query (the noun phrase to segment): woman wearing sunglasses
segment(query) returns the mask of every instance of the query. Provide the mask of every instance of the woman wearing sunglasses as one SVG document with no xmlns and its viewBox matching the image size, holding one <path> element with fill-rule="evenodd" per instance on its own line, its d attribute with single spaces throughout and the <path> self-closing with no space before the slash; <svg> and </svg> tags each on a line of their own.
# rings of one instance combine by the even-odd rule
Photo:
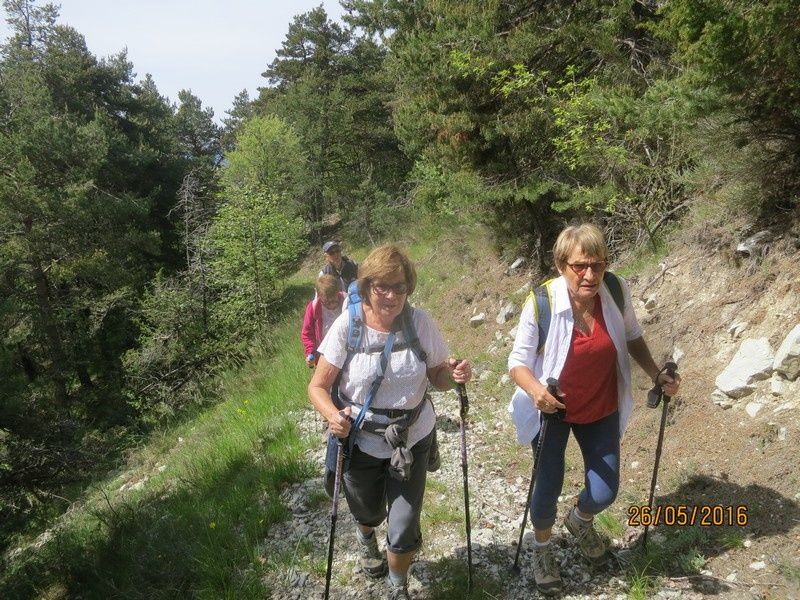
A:
<svg viewBox="0 0 800 600">
<path fill-rule="evenodd" d="M 592 224 L 566 227 L 559 235 L 553 249 L 554 260 L 560 276 L 547 284 L 551 315 L 545 343 L 541 344 L 535 299 L 531 297 L 523 309 L 513 349 L 508 361 L 510 375 L 518 386 L 509 407 L 521 444 L 532 444 L 535 452 L 542 414 L 566 410 L 564 418 L 550 420 L 542 444 L 530 507 L 531 520 L 534 528 L 534 577 L 541 593 L 558 594 L 562 586 L 554 544 L 550 543 L 552 528 L 556 520 L 557 500 L 563 486 L 566 444 L 571 430 L 579 444 L 584 462 L 584 487 L 564 521 L 565 527 L 576 539 L 580 552 L 591 562 L 603 562 L 608 544 L 594 529 L 593 517 L 614 502 L 619 487 L 620 441 L 633 407 L 630 355 L 654 382 L 662 385 L 665 395 L 674 396 L 681 380 L 677 374 L 674 379 L 659 370 L 651 355 L 635 315 L 627 282 L 614 274 L 607 275 L 615 281 L 604 281 L 608 264 L 608 249 L 602 232 Z M 558 395 L 550 394 L 545 383 L 550 378 L 558 380 Z M 610 287 L 614 283 L 622 306 L 615 301 Z"/>
<path fill-rule="evenodd" d="M 407 303 L 415 288 L 416 271 L 407 254 L 395 245 L 384 245 L 372 251 L 359 267 L 357 284 L 362 301 L 363 341 L 356 352 L 348 354 L 347 345 L 350 320 L 346 311 L 336 320 L 319 348 L 320 359 L 309 387 L 309 397 L 316 410 L 327 420 L 331 434 L 343 439 L 353 435 L 348 465 L 342 481 L 346 499 L 357 524 L 356 538 L 361 552 L 360 565 L 366 576 L 381 577 L 387 573 L 388 599 L 399 600 L 408 599 L 407 574 L 413 556 L 421 544 L 420 515 L 436 418 L 430 399 L 426 394 L 428 383 L 440 390 L 451 390 L 456 383 L 466 383 L 471 377 L 470 362 L 448 358 L 448 348 L 437 326 L 426 312 Z M 383 378 L 358 429 L 351 429 L 351 420 L 358 417 L 382 368 L 382 357 L 387 357 Z M 380 552 L 375 529 L 387 519 L 386 554 Z M 405 338 L 410 330 L 419 338 L 417 344 Z M 410 319 L 414 328 L 402 326 L 401 319 Z M 336 404 L 329 393 L 333 385 Z"/>
</svg>

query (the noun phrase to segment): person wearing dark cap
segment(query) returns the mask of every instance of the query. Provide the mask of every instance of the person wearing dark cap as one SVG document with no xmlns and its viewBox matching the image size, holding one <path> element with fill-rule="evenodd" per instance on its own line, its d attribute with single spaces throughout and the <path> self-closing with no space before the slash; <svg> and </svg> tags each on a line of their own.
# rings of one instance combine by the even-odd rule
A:
<svg viewBox="0 0 800 600">
<path fill-rule="evenodd" d="M 340 284 L 341 290 L 346 292 L 349 284 L 357 278 L 358 265 L 343 253 L 339 241 L 331 240 L 324 243 L 322 247 L 326 263 L 318 275 L 332 275 L 338 279 Z"/>
</svg>

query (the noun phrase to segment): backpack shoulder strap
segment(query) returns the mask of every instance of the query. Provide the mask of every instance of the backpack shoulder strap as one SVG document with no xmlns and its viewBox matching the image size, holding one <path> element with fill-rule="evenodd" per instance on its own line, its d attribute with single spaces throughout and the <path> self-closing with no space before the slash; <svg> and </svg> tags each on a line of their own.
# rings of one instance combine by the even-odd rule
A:
<svg viewBox="0 0 800 600">
<path fill-rule="evenodd" d="M 406 303 L 401 313 L 401 329 L 403 333 L 405 343 L 407 344 L 420 362 L 426 363 L 427 358 L 427 354 L 422 347 L 413 322 L 413 315 L 415 309 Z"/>
<path fill-rule="evenodd" d="M 618 276 L 609 271 L 606 271 L 603 278 L 604 282 L 620 312 L 620 313 L 624 314 L 624 296 L 622 286 Z"/>
<path fill-rule="evenodd" d="M 364 332 L 362 305 L 362 301 L 355 281 L 349 286 L 348 293 L 348 331 L 346 347 L 347 355 L 341 371 L 346 370 L 353 356 L 363 344 Z"/>
<path fill-rule="evenodd" d="M 550 279 L 542 285 L 535 288 L 531 293 L 533 302 L 534 314 L 537 323 L 538 331 L 538 353 L 543 353 L 546 340 L 548 335 L 552 312 L 552 284 L 555 279 Z"/>
</svg>

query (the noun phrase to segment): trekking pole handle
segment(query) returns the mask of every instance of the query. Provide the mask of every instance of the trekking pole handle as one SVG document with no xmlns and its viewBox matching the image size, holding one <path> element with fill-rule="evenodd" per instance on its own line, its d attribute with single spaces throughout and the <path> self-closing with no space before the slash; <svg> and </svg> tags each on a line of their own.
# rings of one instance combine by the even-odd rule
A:
<svg viewBox="0 0 800 600">
<path fill-rule="evenodd" d="M 466 392 L 465 384 L 461 383 L 456 383 L 456 390 L 459 398 L 460 410 L 460 416 L 462 420 L 466 417 L 469 409 L 469 401 Z M 460 358 L 456 358 L 456 366 L 464 361 Z"/>
<path fill-rule="evenodd" d="M 554 398 L 559 399 L 558 387 L 559 383 L 557 379 L 551 377 L 547 379 L 547 390 Z M 542 413 L 546 419 L 552 419 L 563 420 L 566 415 L 566 408 L 560 408 L 554 413 Z"/>
<path fill-rule="evenodd" d="M 670 397 L 663 395 L 663 391 L 661 385 L 657 383 L 648 391 L 647 400 L 647 406 L 650 408 L 656 408 L 659 404 L 663 396 L 665 402 L 669 402 Z M 657 382 L 659 376 L 662 372 L 666 372 L 669 377 L 674 378 L 677 371 L 677 364 L 673 362 L 667 362 L 657 375 L 656 380 Z"/>
</svg>

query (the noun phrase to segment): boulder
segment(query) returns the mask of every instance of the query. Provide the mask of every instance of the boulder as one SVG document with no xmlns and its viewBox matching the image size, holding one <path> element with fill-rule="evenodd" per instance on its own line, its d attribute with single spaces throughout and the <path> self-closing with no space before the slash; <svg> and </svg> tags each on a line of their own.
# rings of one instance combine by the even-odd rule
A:
<svg viewBox="0 0 800 600">
<path fill-rule="evenodd" d="M 773 366 L 774 370 L 793 382 L 800 373 L 800 324 L 797 324 L 790 332 L 783 341 L 774 357 Z"/>
<path fill-rule="evenodd" d="M 716 387 L 731 398 L 740 398 L 748 395 L 754 391 L 754 387 L 749 384 L 769 377 L 772 371 L 774 356 L 767 338 L 745 339 L 739 349 L 724 371 L 718 375 L 715 381 Z"/>
</svg>

